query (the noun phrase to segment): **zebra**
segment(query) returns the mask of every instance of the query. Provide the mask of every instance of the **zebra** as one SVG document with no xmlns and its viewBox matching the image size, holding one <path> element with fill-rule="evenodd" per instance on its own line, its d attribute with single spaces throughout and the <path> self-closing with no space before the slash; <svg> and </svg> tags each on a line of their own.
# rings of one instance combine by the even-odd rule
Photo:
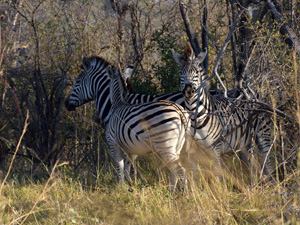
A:
<svg viewBox="0 0 300 225">
<path fill-rule="evenodd" d="M 152 102 L 136 104 L 127 104 L 127 97 L 128 91 L 125 83 L 117 69 L 113 72 L 110 72 L 111 79 L 110 88 L 110 94 L 112 105 L 112 113 L 106 128 L 106 140 L 110 147 L 113 157 L 117 163 L 118 176 L 121 183 L 124 183 L 124 161 L 123 150 L 130 158 L 130 155 L 143 155 L 153 153 L 158 156 L 171 171 L 171 191 L 173 194 L 178 178 L 179 178 L 182 190 L 183 191 L 186 183 L 185 170 L 180 161 L 180 153 L 185 143 L 189 122 L 188 118 L 189 116 L 180 105 L 173 102 L 163 100 Z"/>
<path fill-rule="evenodd" d="M 109 86 L 111 79 L 108 72 L 107 67 L 111 65 L 103 58 L 96 56 L 91 56 L 90 58 L 83 57 L 82 62 L 82 73 L 78 77 L 76 81 L 75 86 L 68 96 L 65 102 L 65 105 L 68 111 L 74 111 L 78 107 L 90 101 L 95 100 L 97 110 L 99 114 L 99 118 L 103 123 L 105 127 L 110 117 L 112 105 L 110 97 L 110 86 Z M 159 95 L 150 95 L 134 93 L 130 93 L 127 97 L 127 101 L 129 104 L 133 104 L 156 101 L 161 100 L 168 100 L 179 104 L 184 107 L 184 98 L 181 91 Z M 131 166 L 138 156 L 132 155 L 126 160 L 125 167 L 125 171 L 129 174 Z M 90 73 L 93 78 L 92 82 L 89 80 L 82 80 L 86 73 Z M 85 85 L 81 86 L 80 87 L 79 83 L 84 81 Z M 126 177 L 131 181 L 129 175 Z"/>
<path fill-rule="evenodd" d="M 212 150 L 215 155 L 216 165 L 219 172 L 221 165 L 220 155 L 229 152 L 237 152 L 241 150 L 241 155 L 242 159 L 249 167 L 248 151 L 251 147 L 252 142 L 252 138 L 254 138 L 261 154 L 260 160 L 261 164 L 265 163 L 262 169 L 264 175 L 269 175 L 270 171 L 270 161 L 267 156 L 271 145 L 271 132 L 270 119 L 267 117 L 252 117 L 250 107 L 234 107 L 230 101 L 221 94 L 211 95 L 205 82 L 207 78 L 207 74 L 203 66 L 203 62 L 206 56 L 207 52 L 200 52 L 196 57 L 189 45 L 185 50 L 183 56 L 171 49 L 174 60 L 180 65 L 180 81 L 181 87 L 185 100 L 185 108 L 191 115 L 191 129 L 196 131 L 194 134 L 194 138 L 199 145 Z M 198 114 L 195 115 L 198 97 L 199 98 L 198 109 Z M 218 174 L 221 180 L 220 174 Z"/>
<path fill-rule="evenodd" d="M 80 94 L 83 96 L 78 96 L 79 90 L 74 88 L 70 93 L 65 104 L 68 111 L 74 111 L 78 107 L 90 101 L 95 100 L 97 111 L 98 111 L 100 120 L 105 124 L 108 122 L 110 116 L 111 108 L 111 101 L 109 97 L 109 88 L 110 78 L 108 73 L 105 69 L 109 64 L 107 61 L 100 57 L 96 56 L 93 56 L 89 58 L 83 57 L 82 61 L 82 65 L 83 73 L 90 70 L 97 78 L 93 84 L 87 84 L 90 86 L 86 86 L 89 90 L 85 90 Z M 184 100 L 181 90 L 176 92 L 159 95 L 150 95 L 134 93 L 130 93 L 128 97 L 128 103 L 132 104 L 137 103 L 149 102 L 159 100 L 168 100 L 179 104 L 184 106 Z M 88 94 L 88 96 L 84 96 Z"/>
<path fill-rule="evenodd" d="M 111 149 L 113 157 L 117 163 L 118 178 L 120 183 L 124 183 L 124 169 L 126 173 L 124 166 L 124 155 L 120 148 L 125 149 L 130 159 L 134 156 L 149 153 L 153 151 L 161 157 L 166 165 L 170 167 L 172 171 L 175 171 L 184 187 L 186 182 L 185 175 L 185 170 L 180 163 L 179 159 L 179 155 L 185 141 L 185 130 L 188 123 L 187 119 L 188 115 L 179 104 L 169 101 L 158 100 L 154 102 L 130 105 L 129 97 L 132 96 L 125 87 L 121 79 L 113 79 L 111 66 L 107 61 L 99 57 L 93 57 L 89 59 L 84 58 L 82 63 L 84 70 L 77 78 L 75 86 L 69 95 L 65 103 L 67 110 L 75 110 L 75 108 L 94 99 L 98 107 L 101 99 L 98 99 L 101 94 L 103 86 L 99 80 L 105 75 L 109 77 L 109 83 L 105 84 L 110 92 L 110 110 L 105 124 L 107 136 L 107 141 Z M 171 175 L 171 190 L 174 190 L 177 181 L 176 176 Z M 124 108 L 123 113 L 117 114 L 115 113 Z M 118 90 L 117 82 L 123 84 Z M 124 90 L 124 95 L 116 95 L 115 93 L 123 93 Z M 111 139 L 118 136 L 118 140 Z M 113 145 L 117 142 L 120 146 Z M 122 106 L 116 106 L 118 102 Z M 118 128 L 116 124 L 123 127 Z M 136 102 L 139 98 L 134 98 Z M 121 122 L 126 120 L 126 124 Z M 125 99 L 127 103 L 124 103 Z"/>
<path fill-rule="evenodd" d="M 79 86 L 75 82 L 75 86 L 69 94 L 65 102 L 66 109 L 70 111 L 74 111 L 78 107 L 90 101 L 95 100 L 96 106 L 97 112 L 98 110 L 100 120 L 104 123 L 104 128 L 107 123 L 109 119 L 112 105 L 111 100 L 109 96 L 110 90 L 109 84 L 111 79 L 106 69 L 105 68 L 110 65 L 107 61 L 100 57 L 96 56 L 93 56 L 89 58 L 83 56 L 82 63 L 82 67 L 83 71 L 82 74 L 87 73 L 89 70 L 95 77 L 93 83 L 87 84 L 82 91 Z M 155 101 L 160 100 L 168 100 L 179 104 L 185 108 L 185 100 L 181 90 L 176 92 L 159 95 L 150 95 L 131 93 L 128 96 L 127 102 L 132 104 Z M 129 175 L 131 166 L 135 160 L 137 156 L 132 155 L 128 159 L 125 164 L 125 171 L 128 179 L 131 181 Z M 218 95 L 219 92 L 216 90 L 209 90 L 211 95 Z M 80 77 L 84 75 L 79 75 L 77 81 Z M 202 146 L 202 142 L 198 143 Z M 194 148 L 200 147 L 199 146 L 193 147 Z M 188 110 L 192 112 L 194 110 Z"/>
</svg>

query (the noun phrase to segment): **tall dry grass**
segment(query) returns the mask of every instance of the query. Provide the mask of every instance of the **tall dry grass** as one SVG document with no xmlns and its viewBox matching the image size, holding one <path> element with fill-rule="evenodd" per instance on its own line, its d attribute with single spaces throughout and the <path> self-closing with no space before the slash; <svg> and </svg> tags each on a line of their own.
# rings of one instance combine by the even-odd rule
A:
<svg viewBox="0 0 300 225">
<path fill-rule="evenodd" d="M 7 224 L 295 224 L 300 223 L 300 215 L 299 198 L 300 194 L 299 169 L 295 169 L 284 180 L 277 184 L 267 184 L 253 185 L 241 180 L 242 190 L 236 189 L 233 182 L 221 183 L 212 177 L 206 175 L 205 169 L 200 170 L 196 179 L 192 179 L 189 172 L 189 185 L 183 197 L 179 192 L 171 196 L 169 190 L 169 184 L 167 173 L 161 172 L 160 179 L 152 178 L 155 182 L 144 184 L 138 182 L 131 186 L 122 187 L 115 183 L 115 174 L 101 174 L 98 182 L 85 186 L 83 182 L 72 179 L 63 173 L 61 169 L 64 166 L 56 165 L 53 169 L 48 179 L 42 182 L 35 182 L 31 180 L 25 182 L 17 182 L 11 179 L 5 183 L 0 199 L 0 224 Z"/>
</svg>

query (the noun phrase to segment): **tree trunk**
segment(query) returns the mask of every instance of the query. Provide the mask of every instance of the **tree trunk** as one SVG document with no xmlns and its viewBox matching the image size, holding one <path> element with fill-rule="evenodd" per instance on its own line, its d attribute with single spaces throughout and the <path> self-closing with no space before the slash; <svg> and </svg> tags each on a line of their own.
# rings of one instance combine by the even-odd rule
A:
<svg viewBox="0 0 300 225">
<path fill-rule="evenodd" d="M 283 22 L 282 16 L 280 14 L 281 9 L 279 7 L 276 1 L 277 0 L 266 0 L 267 4 L 275 20 L 280 24 L 282 24 L 280 28 L 280 32 L 282 36 L 283 35 L 285 39 L 285 43 L 286 43 L 297 52 L 297 55 L 300 56 L 300 42 L 296 34 L 293 30 L 288 24 L 288 22 Z"/>
<path fill-rule="evenodd" d="M 117 32 L 118 38 L 117 50 L 118 54 L 118 62 L 122 69 L 124 62 L 123 64 L 124 59 L 123 55 L 124 47 L 124 35 L 125 33 L 124 24 L 126 13 L 128 9 L 128 5 L 126 1 L 125 2 L 121 1 L 115 1 L 111 0 L 111 4 L 113 9 L 114 9 L 117 14 L 118 18 Z"/>
<path fill-rule="evenodd" d="M 195 37 L 193 29 L 190 22 L 188 12 L 187 5 L 185 0 L 180 0 L 179 3 L 181 13 L 184 23 L 186 30 L 186 32 L 189 38 L 189 40 L 193 49 L 195 54 L 198 55 L 201 51 L 199 44 L 199 42 L 197 38 Z"/>
<path fill-rule="evenodd" d="M 203 50 L 207 49 L 207 52 L 209 47 L 208 36 L 208 8 L 209 0 L 205 0 L 204 5 L 205 5 L 203 11 L 203 16 L 202 33 L 202 48 Z M 208 70 L 209 62 L 209 55 L 208 53 L 203 63 L 206 72 Z"/>
</svg>

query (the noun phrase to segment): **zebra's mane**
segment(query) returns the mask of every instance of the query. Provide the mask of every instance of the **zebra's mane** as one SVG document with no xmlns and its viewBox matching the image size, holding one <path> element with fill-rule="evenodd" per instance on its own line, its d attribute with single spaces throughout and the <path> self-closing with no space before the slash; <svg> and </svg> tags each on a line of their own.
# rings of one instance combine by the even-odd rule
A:
<svg viewBox="0 0 300 225">
<path fill-rule="evenodd" d="M 109 62 L 105 59 L 99 56 L 92 56 L 90 57 L 85 57 L 83 58 L 81 66 L 82 70 L 86 71 L 85 67 L 87 67 L 87 70 L 89 70 L 93 67 L 101 67 L 106 69 L 110 67 L 113 71 L 115 68 L 115 66 L 114 66 Z M 86 74 L 85 73 L 81 73 L 78 77 L 78 79 L 79 79 L 83 78 Z"/>
<path fill-rule="evenodd" d="M 107 69 L 110 65 L 111 70 L 114 71 L 116 67 L 111 63 L 105 59 L 100 56 L 96 56 L 94 55 L 90 57 L 84 59 L 86 64 L 89 64 L 90 67 L 93 66 L 97 65 Z M 135 94 L 136 92 L 133 86 L 133 84 L 129 78 L 126 81 L 126 87 L 129 91 L 129 93 L 131 93 Z M 121 74 L 121 70 L 120 65 L 117 65 L 118 70 L 119 74 Z M 84 74 L 80 74 L 78 78 L 80 78 L 85 75 Z M 108 78 L 110 79 L 109 75 Z M 83 65 L 82 66 L 83 68 Z"/>
<path fill-rule="evenodd" d="M 104 67 L 111 66 L 112 69 L 116 68 L 111 64 L 113 63 L 111 63 L 105 59 L 99 56 L 92 56 L 87 58 L 84 57 L 83 61 L 86 63 L 88 63 L 91 67 L 91 65 L 95 65 L 99 63 L 101 64 L 99 65 L 104 65 Z M 83 70 L 84 69 L 83 65 L 84 62 L 81 63 L 83 64 L 81 66 Z"/>
<path fill-rule="evenodd" d="M 99 56 L 90 56 L 92 57 L 88 58 L 89 59 L 91 64 L 94 63 L 96 66 L 96 64 L 101 63 L 101 65 L 102 65 L 106 68 L 108 66 L 112 66 L 110 67 L 114 70 L 115 68 L 110 62 L 103 58 Z"/>
</svg>

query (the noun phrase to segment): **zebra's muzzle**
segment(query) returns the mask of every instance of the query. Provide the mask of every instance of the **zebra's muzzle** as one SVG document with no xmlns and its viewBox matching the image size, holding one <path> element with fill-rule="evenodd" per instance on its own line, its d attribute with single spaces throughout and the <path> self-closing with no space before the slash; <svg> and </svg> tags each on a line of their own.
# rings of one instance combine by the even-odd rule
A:
<svg viewBox="0 0 300 225">
<path fill-rule="evenodd" d="M 65 102 L 65 106 L 68 111 L 75 111 L 76 110 L 76 106 L 75 105 L 71 103 L 70 98 L 68 97 Z"/>
<path fill-rule="evenodd" d="M 186 84 L 184 89 L 183 90 L 183 94 L 186 100 L 189 101 L 192 99 L 195 94 L 195 90 L 192 85 L 193 84 Z"/>
</svg>

